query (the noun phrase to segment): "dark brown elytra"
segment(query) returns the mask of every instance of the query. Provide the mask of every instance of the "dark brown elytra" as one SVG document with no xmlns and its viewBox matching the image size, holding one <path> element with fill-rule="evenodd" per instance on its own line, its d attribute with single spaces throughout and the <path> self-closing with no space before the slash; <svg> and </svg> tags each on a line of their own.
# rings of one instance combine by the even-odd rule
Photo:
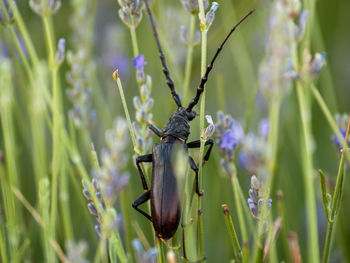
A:
<svg viewBox="0 0 350 263">
<path fill-rule="evenodd" d="M 177 106 L 177 109 L 170 118 L 168 123 L 161 130 L 152 124 L 149 124 L 149 128 L 160 137 L 160 143 L 154 144 L 152 149 L 152 153 L 136 157 L 136 164 L 141 177 L 143 187 L 145 192 L 131 204 L 135 209 L 151 221 L 157 237 L 166 240 L 171 239 L 177 230 L 181 216 L 180 211 L 180 202 L 177 183 L 174 160 L 173 156 L 175 151 L 180 147 L 188 157 L 191 169 L 195 172 L 196 188 L 196 192 L 200 197 L 203 193 L 199 190 L 198 177 L 198 167 L 192 157 L 188 155 L 188 148 L 200 148 L 200 140 L 187 143 L 187 140 L 190 133 L 190 127 L 189 122 L 193 120 L 196 116 L 196 112 L 192 110 L 199 100 L 204 90 L 204 86 L 215 61 L 229 37 L 235 30 L 254 10 L 249 12 L 232 28 L 219 47 L 207 68 L 205 73 L 201 80 L 197 90 L 196 95 L 190 102 L 186 109 L 182 106 L 180 98 L 176 92 L 173 80 L 171 78 L 160 43 L 154 20 L 147 1 L 144 1 L 158 49 L 159 54 L 167 84 L 170 89 L 173 98 Z M 140 165 L 143 162 L 152 162 L 152 171 L 151 188 L 148 187 L 145 177 Z M 151 215 L 137 207 L 149 200 L 151 203 Z M 204 161 L 208 161 L 214 142 L 210 139 L 204 144 L 210 146 L 204 156 Z"/>
</svg>

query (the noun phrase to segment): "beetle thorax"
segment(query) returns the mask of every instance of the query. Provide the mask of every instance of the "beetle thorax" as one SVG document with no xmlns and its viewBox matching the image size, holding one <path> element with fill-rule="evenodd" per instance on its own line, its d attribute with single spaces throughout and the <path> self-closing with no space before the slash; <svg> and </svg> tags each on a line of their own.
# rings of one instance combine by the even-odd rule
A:
<svg viewBox="0 0 350 263">
<path fill-rule="evenodd" d="M 190 126 L 188 122 L 193 119 L 191 115 L 195 116 L 195 112 L 187 112 L 185 108 L 179 107 L 173 114 L 170 118 L 168 123 L 164 126 L 163 131 L 164 136 L 173 136 L 180 139 L 185 141 L 187 140 L 190 133 Z"/>
</svg>

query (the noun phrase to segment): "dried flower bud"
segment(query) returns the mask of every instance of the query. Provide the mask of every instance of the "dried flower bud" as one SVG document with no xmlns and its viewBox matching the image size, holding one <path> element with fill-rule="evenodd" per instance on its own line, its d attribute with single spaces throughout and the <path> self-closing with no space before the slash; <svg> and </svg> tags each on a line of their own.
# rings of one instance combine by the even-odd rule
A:
<svg viewBox="0 0 350 263">
<path fill-rule="evenodd" d="M 206 23 L 206 28 L 209 29 L 215 18 L 215 13 L 217 9 L 219 6 L 220 5 L 216 2 L 213 2 L 209 12 L 206 14 L 205 25 Z"/>
<path fill-rule="evenodd" d="M 215 130 L 215 126 L 213 122 L 212 117 L 210 115 L 206 115 L 205 117 L 209 125 L 208 125 L 206 129 L 202 132 L 201 137 L 202 140 L 206 141 L 213 135 Z"/>
<path fill-rule="evenodd" d="M 186 11 L 190 12 L 192 14 L 197 14 L 199 11 L 199 7 L 198 0 L 182 0 L 183 7 L 184 7 Z M 209 5 L 209 1 L 208 0 L 204 0 L 203 2 L 204 6 L 204 10 L 205 8 L 206 10 Z"/>
<path fill-rule="evenodd" d="M 58 42 L 56 54 L 56 64 L 59 65 L 63 62 L 65 55 L 66 42 L 64 38 L 60 38 Z"/>
</svg>

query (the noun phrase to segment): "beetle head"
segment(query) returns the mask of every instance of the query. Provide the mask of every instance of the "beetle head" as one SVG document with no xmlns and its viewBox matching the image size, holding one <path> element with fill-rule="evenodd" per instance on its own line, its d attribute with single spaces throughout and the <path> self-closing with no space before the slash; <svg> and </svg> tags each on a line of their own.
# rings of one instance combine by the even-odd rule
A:
<svg viewBox="0 0 350 263">
<path fill-rule="evenodd" d="M 178 137 L 186 141 L 190 133 L 190 127 L 188 123 L 188 122 L 193 120 L 196 116 L 196 112 L 191 110 L 189 113 L 186 109 L 187 108 L 179 107 L 173 114 L 170 118 L 168 123 L 167 123 L 163 129 L 163 134 L 166 135 L 174 135 L 172 136 Z"/>
</svg>

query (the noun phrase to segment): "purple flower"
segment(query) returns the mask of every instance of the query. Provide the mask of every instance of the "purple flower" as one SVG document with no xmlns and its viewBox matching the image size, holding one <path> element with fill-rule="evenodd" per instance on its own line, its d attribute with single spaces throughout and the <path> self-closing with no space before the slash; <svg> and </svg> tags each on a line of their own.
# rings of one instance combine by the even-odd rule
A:
<svg viewBox="0 0 350 263">
<path fill-rule="evenodd" d="M 139 55 L 132 59 L 133 63 L 133 66 L 138 70 L 136 71 L 141 72 L 143 71 L 143 67 L 147 64 L 144 59 L 144 55 L 142 54 Z"/>
<path fill-rule="evenodd" d="M 238 142 L 238 140 L 235 136 L 232 130 L 228 130 L 222 134 L 220 146 L 221 149 L 233 150 L 237 146 Z"/>
<path fill-rule="evenodd" d="M 244 135 L 244 133 L 243 129 L 241 125 L 238 121 L 231 119 L 230 122 L 230 128 L 224 132 L 222 133 L 220 147 L 222 149 L 231 150 L 231 151 L 235 149 L 240 141 L 241 141 Z"/>
<path fill-rule="evenodd" d="M 259 123 L 258 132 L 259 132 L 259 136 L 265 139 L 267 139 L 269 131 L 269 120 L 265 118 L 266 119 L 262 119 Z"/>
<path fill-rule="evenodd" d="M 332 138 L 333 143 L 335 144 L 337 148 L 341 149 L 342 148 L 342 144 L 339 139 L 336 135 L 333 135 Z M 339 128 L 339 131 L 342 136 L 343 139 L 345 139 L 346 134 L 346 130 L 344 129 Z M 350 140 L 349 141 L 350 143 Z"/>
</svg>

